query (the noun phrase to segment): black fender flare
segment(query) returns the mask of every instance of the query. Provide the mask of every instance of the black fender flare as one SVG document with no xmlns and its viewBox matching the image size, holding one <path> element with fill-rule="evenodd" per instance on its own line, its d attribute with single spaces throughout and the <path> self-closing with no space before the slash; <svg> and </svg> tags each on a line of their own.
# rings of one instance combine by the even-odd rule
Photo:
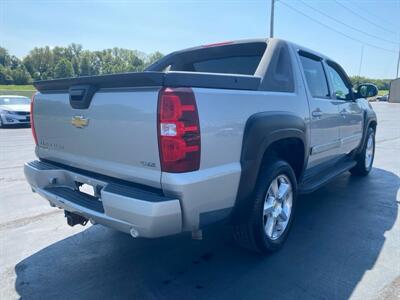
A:
<svg viewBox="0 0 400 300">
<path fill-rule="evenodd" d="M 296 138 L 301 140 L 304 146 L 304 160 L 302 168 L 302 174 L 308 161 L 309 149 L 308 127 L 303 119 L 297 115 L 289 112 L 279 111 L 274 111 L 270 112 L 262 112 L 251 115 L 246 123 L 243 138 L 240 164 L 241 162 L 241 175 L 235 205 L 232 214 L 232 220 L 236 222 L 241 220 L 243 216 L 246 216 L 249 209 L 251 209 L 251 201 L 247 201 L 252 195 L 258 176 L 259 171 L 264 159 L 264 155 L 270 145 L 275 142 L 288 138 Z"/>
<path fill-rule="evenodd" d="M 361 142 L 358 148 L 357 150 L 356 148 L 355 154 L 357 155 L 361 153 L 366 142 L 367 135 L 368 131 L 368 129 L 371 125 L 371 124 L 375 123 L 377 127 L 377 117 L 375 112 L 371 109 L 372 110 L 366 110 L 364 113 L 364 121 L 362 138 Z"/>
</svg>

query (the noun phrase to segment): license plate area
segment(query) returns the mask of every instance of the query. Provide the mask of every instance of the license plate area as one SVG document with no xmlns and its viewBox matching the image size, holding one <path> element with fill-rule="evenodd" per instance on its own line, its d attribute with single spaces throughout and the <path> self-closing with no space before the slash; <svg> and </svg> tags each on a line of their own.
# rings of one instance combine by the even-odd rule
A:
<svg viewBox="0 0 400 300">
<path fill-rule="evenodd" d="M 94 197 L 95 197 L 95 188 L 92 186 L 88 184 L 81 184 L 78 189 L 79 189 L 80 192 L 90 195 Z"/>
<path fill-rule="evenodd" d="M 102 188 L 102 186 L 96 185 L 87 184 L 87 183 L 76 182 L 77 188 L 79 191 L 80 192 L 86 194 L 95 198 L 97 198 L 97 200 L 101 201 L 100 196 L 100 192 Z"/>
</svg>

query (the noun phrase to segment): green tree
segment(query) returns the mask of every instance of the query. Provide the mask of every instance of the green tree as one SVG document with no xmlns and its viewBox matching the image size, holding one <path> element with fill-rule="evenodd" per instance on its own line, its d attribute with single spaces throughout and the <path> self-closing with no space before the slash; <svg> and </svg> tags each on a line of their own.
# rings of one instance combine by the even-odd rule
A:
<svg viewBox="0 0 400 300">
<path fill-rule="evenodd" d="M 54 59 L 53 51 L 48 46 L 40 48 L 35 48 L 24 58 L 23 63 L 28 71 L 35 80 L 53 79 Z"/>
<path fill-rule="evenodd" d="M 13 80 L 12 76 L 11 71 L 9 68 L 5 67 L 1 64 L 0 65 L 0 84 L 13 84 Z"/>
<path fill-rule="evenodd" d="M 83 76 L 88 76 L 92 74 L 91 69 L 90 54 L 88 53 L 86 53 L 82 55 L 80 62 L 80 67 L 79 65 L 80 71 L 80 75 Z"/>
<path fill-rule="evenodd" d="M 12 70 L 11 75 L 13 79 L 13 84 L 20 85 L 25 85 L 31 82 L 32 80 L 32 79 L 29 73 L 23 65 L 22 65 Z"/>
<path fill-rule="evenodd" d="M 1 83 L 12 83 L 16 82 L 21 83 L 29 82 L 33 80 L 43 80 L 66 77 L 77 76 L 88 76 L 106 74 L 129 72 L 142 72 L 147 66 L 164 56 L 160 52 L 156 52 L 149 55 L 135 50 L 119 48 L 106 49 L 99 51 L 93 51 L 83 50 L 82 46 L 78 44 L 73 43 L 66 47 L 60 47 L 58 46 L 51 48 L 49 46 L 33 48 L 29 53 L 22 61 L 16 57 L 9 54 L 5 48 L 0 47 L 0 64 L 2 67 L 0 71 L 0 79 Z"/>
<path fill-rule="evenodd" d="M 78 76 L 79 76 L 81 72 L 80 67 L 80 65 L 79 58 L 74 56 L 71 61 L 71 62 L 73 69 L 75 75 Z"/>
<path fill-rule="evenodd" d="M 162 58 L 164 55 L 158 51 L 155 52 L 149 55 L 146 61 L 146 67 L 152 64 Z"/>
<path fill-rule="evenodd" d="M 351 76 L 350 79 L 353 85 L 356 86 L 362 83 L 371 83 L 376 85 L 379 90 L 388 90 L 390 89 L 390 85 L 391 79 L 373 79 L 360 76 Z"/>
<path fill-rule="evenodd" d="M 54 78 L 63 78 L 72 77 L 74 76 L 74 72 L 73 67 L 71 62 L 64 58 L 60 60 L 55 67 L 54 72 Z"/>
<path fill-rule="evenodd" d="M 9 54 L 5 48 L 0 47 L 0 84 L 26 84 L 31 81 L 31 77 L 29 73 L 24 66 L 20 59 L 15 56 Z"/>
<path fill-rule="evenodd" d="M 4 66 L 5 67 L 9 67 L 10 65 L 10 56 L 8 52 L 5 48 L 1 47 L 0 48 L 0 65 Z"/>
</svg>

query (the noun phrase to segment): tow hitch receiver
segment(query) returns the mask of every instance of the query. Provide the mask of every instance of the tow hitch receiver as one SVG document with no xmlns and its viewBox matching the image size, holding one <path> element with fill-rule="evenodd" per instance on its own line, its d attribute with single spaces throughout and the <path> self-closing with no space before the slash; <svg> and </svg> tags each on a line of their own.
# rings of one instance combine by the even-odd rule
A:
<svg viewBox="0 0 400 300">
<path fill-rule="evenodd" d="M 66 211 L 65 212 L 64 212 L 67 219 L 67 224 L 72 227 L 78 224 L 85 226 L 87 223 L 88 221 L 89 220 L 79 215 Z"/>
</svg>

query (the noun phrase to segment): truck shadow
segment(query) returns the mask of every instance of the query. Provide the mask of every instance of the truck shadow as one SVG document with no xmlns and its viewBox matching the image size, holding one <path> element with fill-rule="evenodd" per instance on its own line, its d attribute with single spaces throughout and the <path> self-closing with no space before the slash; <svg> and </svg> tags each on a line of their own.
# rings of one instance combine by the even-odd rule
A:
<svg viewBox="0 0 400 300">
<path fill-rule="evenodd" d="M 93 226 L 75 235 L 53 244 L 18 263 L 15 268 L 17 276 L 15 287 L 21 298 L 33 299 L 96 298 L 181 299 L 348 299 L 365 272 L 372 268 L 385 242 L 385 233 L 391 229 L 397 217 L 399 203 L 396 199 L 400 183 L 398 176 L 382 169 L 374 169 L 368 178 L 357 178 L 344 174 L 322 189 L 299 199 L 297 215 L 293 229 L 285 246 L 281 251 L 265 257 L 245 251 L 235 246 L 231 238 L 229 229 L 224 226 L 219 226 L 205 230 L 203 241 L 192 241 L 187 234 L 153 240 L 133 240 L 130 236 L 99 226 Z"/>
</svg>

